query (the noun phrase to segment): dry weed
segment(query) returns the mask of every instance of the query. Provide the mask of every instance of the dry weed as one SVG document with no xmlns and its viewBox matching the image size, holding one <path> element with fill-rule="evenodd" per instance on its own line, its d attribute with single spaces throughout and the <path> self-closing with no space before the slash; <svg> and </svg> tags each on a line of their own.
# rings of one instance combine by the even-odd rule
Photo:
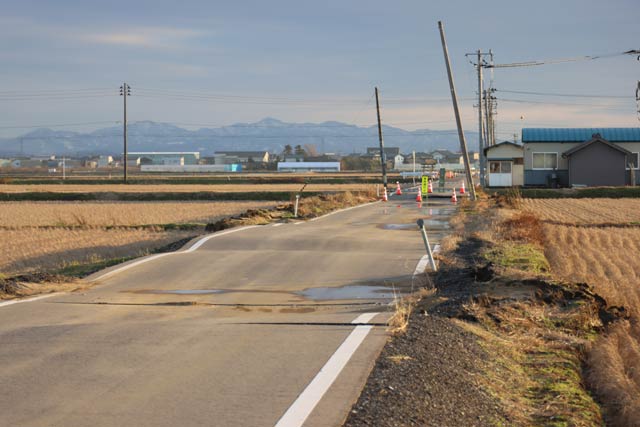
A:
<svg viewBox="0 0 640 427">
<path fill-rule="evenodd" d="M 640 199 L 573 199 L 539 200 L 524 201 L 527 210 L 536 214 L 544 223 L 542 235 L 546 238 L 545 253 L 554 275 L 566 281 L 587 283 L 611 305 L 624 306 L 632 317 L 631 323 L 627 322 L 619 323 L 611 327 L 607 334 L 597 340 L 590 351 L 587 362 L 589 368 L 588 381 L 603 403 L 611 423 L 617 426 L 640 425 L 640 339 L 640 279 L 640 257 L 636 256 L 640 248 L 640 227 L 635 227 L 640 221 Z"/>
<path fill-rule="evenodd" d="M 14 274 L 29 271 L 40 271 L 61 268 L 72 263 L 93 262 L 106 259 L 143 255 L 152 250 L 193 234 L 193 231 L 156 231 L 148 229 L 134 229 L 90 230 L 58 228 L 34 231 L 30 230 L 0 230 L 0 270 L 5 274 Z"/>
<path fill-rule="evenodd" d="M 213 222 L 227 216 L 235 215 L 250 209 L 268 209 L 276 206 L 274 202 L 232 201 L 206 202 L 191 201 L 182 202 L 0 202 L 0 227 L 18 228 L 22 227 L 55 226 L 105 227 L 110 226 L 131 226 L 153 224 L 192 223 L 204 223 Z"/>
<path fill-rule="evenodd" d="M 166 192 L 172 193 L 193 192 L 299 192 L 302 183 L 291 183 L 289 184 L 191 184 L 187 185 L 179 184 L 151 184 L 147 185 L 139 184 L 106 184 L 102 185 L 76 184 L 52 184 L 30 185 L 14 185 L 0 184 L 0 193 L 48 192 L 65 193 L 101 193 L 105 192 L 126 193 L 133 193 Z M 315 192 L 336 191 L 375 191 L 375 184 L 320 184 L 310 183 L 306 186 L 305 191 Z"/>
</svg>

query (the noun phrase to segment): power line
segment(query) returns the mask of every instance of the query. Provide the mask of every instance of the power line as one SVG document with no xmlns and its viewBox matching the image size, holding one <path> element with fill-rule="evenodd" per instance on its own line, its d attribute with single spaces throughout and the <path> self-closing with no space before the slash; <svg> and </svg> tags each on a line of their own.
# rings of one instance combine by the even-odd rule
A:
<svg viewBox="0 0 640 427">
<path fill-rule="evenodd" d="M 500 101 L 505 102 L 517 103 L 530 104 L 555 105 L 578 106 L 586 106 L 597 107 L 601 109 L 617 110 L 621 108 L 628 108 L 624 105 L 618 105 L 618 106 L 598 104 L 588 103 L 578 103 L 560 102 L 542 101 L 524 100 L 514 99 L 500 98 Z"/>
<path fill-rule="evenodd" d="M 147 138 L 147 137 L 160 139 L 165 138 L 206 139 L 236 139 L 240 138 L 251 139 L 277 139 L 300 138 L 333 138 L 337 139 L 348 138 L 373 138 L 377 135 L 373 133 L 369 135 L 330 135 L 322 134 L 314 135 L 310 134 L 292 135 L 203 135 L 177 134 L 148 134 L 138 135 L 132 134 L 128 136 L 131 138 L 142 137 Z M 435 131 L 414 133 L 407 131 L 407 133 L 386 133 L 387 136 L 400 137 L 431 136 L 435 136 L 457 134 L 457 131 Z M 85 139 L 118 138 L 123 136 L 121 132 L 116 134 L 94 135 L 75 135 L 59 137 L 53 137 L 61 140 L 80 139 Z M 10 139 L 41 140 L 45 139 L 48 137 L 34 136 L 26 136 L 24 137 L 16 137 Z"/>
<path fill-rule="evenodd" d="M 35 125 L 17 126 L 19 125 L 13 126 L 0 126 L 0 129 L 18 129 L 41 128 L 64 127 L 76 126 L 80 126 L 102 124 L 115 124 L 120 123 L 117 121 L 99 121 L 95 122 L 74 123 L 58 124 Z"/>
<path fill-rule="evenodd" d="M 539 96 L 569 97 L 584 98 L 614 99 L 623 99 L 627 100 L 631 98 L 629 96 L 607 95 L 599 95 L 577 94 L 555 93 L 543 92 L 521 91 L 514 91 L 510 90 L 496 89 L 497 92 L 501 92 L 515 94 L 519 94 Z"/>
<path fill-rule="evenodd" d="M 638 51 L 630 50 L 631 51 L 613 53 L 596 55 L 589 55 L 567 58 L 540 60 L 536 60 L 513 63 L 497 64 L 488 64 L 482 66 L 486 68 L 506 68 L 527 67 L 551 64 L 575 62 L 593 60 L 639 53 Z"/>
</svg>

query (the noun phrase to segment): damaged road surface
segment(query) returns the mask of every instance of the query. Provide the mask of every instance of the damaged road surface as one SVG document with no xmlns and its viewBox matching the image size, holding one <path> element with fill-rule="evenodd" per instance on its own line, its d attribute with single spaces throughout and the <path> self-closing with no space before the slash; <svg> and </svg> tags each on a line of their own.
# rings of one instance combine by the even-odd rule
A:
<svg viewBox="0 0 640 427">
<path fill-rule="evenodd" d="M 291 222 L 226 230 L 192 243 L 179 252 L 156 255 L 111 268 L 86 279 L 95 283 L 91 289 L 0 307 L 0 425 L 41 426 L 180 426 L 203 425 L 238 426 L 337 426 L 345 420 L 387 338 L 385 324 L 393 309 L 390 304 L 395 296 L 424 286 L 425 277 L 415 270 L 425 251 L 418 229 L 408 226 L 420 218 L 444 222 L 453 211 L 446 201 L 426 202 L 420 207 L 410 193 L 403 197 L 342 211 L 307 222 Z M 443 226 L 429 235 L 434 246 L 447 230 Z"/>
</svg>

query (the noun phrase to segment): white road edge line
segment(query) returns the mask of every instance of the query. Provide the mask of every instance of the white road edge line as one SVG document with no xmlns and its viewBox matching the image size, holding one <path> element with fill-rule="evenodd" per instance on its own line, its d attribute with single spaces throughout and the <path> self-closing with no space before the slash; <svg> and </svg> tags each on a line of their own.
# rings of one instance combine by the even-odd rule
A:
<svg viewBox="0 0 640 427">
<path fill-rule="evenodd" d="M 106 278 L 121 272 L 145 263 L 170 255 L 189 253 L 194 252 L 210 239 L 237 232 L 253 228 L 260 227 L 260 226 L 255 225 L 253 226 L 249 226 L 231 229 L 231 230 L 224 231 L 211 234 L 202 238 L 192 245 L 189 249 L 178 251 L 158 254 L 144 258 L 108 272 L 90 281 L 93 282 Z"/>
<path fill-rule="evenodd" d="M 414 271 L 413 275 L 414 277 L 425 272 L 427 266 L 429 262 L 429 258 L 428 254 L 425 254 L 419 261 Z"/>
<path fill-rule="evenodd" d="M 44 295 L 42 295 L 30 298 L 16 299 L 3 302 L 0 302 L 0 307 L 5 306 L 22 303 L 30 302 L 43 299 L 52 297 L 64 294 L 60 292 L 55 292 L 57 293 L 52 293 Z"/>
<path fill-rule="evenodd" d="M 285 223 L 275 223 L 271 226 L 276 227 L 281 226 Z"/>
<path fill-rule="evenodd" d="M 301 427 L 305 421 L 338 376 L 347 363 L 373 327 L 372 325 L 362 325 L 373 319 L 379 313 L 363 313 L 350 323 L 359 324 L 345 340 L 321 369 L 319 372 L 278 421 L 275 427 Z"/>
<path fill-rule="evenodd" d="M 380 201 L 374 201 L 376 202 L 372 202 L 364 204 L 354 206 L 334 211 L 321 216 L 310 219 L 309 222 L 312 222 L 328 216 L 347 211 L 354 209 L 363 207 L 378 203 L 380 203 Z"/>
<path fill-rule="evenodd" d="M 428 264 L 429 264 L 429 257 L 426 253 L 419 261 L 414 271 L 413 276 L 415 277 L 416 275 L 424 273 Z M 434 255 L 440 252 L 441 248 L 442 247 L 438 244 L 437 244 L 433 247 L 432 252 Z"/>
</svg>

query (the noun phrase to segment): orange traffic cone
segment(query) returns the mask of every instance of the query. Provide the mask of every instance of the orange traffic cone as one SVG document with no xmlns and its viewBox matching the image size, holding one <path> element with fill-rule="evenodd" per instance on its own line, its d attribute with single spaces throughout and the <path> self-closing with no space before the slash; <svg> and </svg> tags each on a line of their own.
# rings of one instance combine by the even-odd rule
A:
<svg viewBox="0 0 640 427">
<path fill-rule="evenodd" d="M 428 186 L 428 193 L 433 193 L 433 188 L 432 183 L 433 182 L 429 181 Z"/>
<path fill-rule="evenodd" d="M 397 188 L 395 192 L 396 195 L 402 195 L 402 190 L 401 190 L 399 182 L 397 182 Z"/>
<path fill-rule="evenodd" d="M 465 185 L 463 180 L 462 185 L 460 189 L 460 194 L 465 194 Z"/>
<path fill-rule="evenodd" d="M 382 200 L 385 202 L 389 201 L 388 200 L 387 189 L 385 188 L 383 189 Z"/>
<path fill-rule="evenodd" d="M 457 200 L 456 191 L 454 187 L 452 194 L 451 199 L 452 204 L 453 203 L 457 203 Z"/>
<path fill-rule="evenodd" d="M 421 204 L 422 200 L 422 194 L 421 189 L 418 189 L 417 197 L 416 198 L 416 202 L 420 202 Z"/>
</svg>

